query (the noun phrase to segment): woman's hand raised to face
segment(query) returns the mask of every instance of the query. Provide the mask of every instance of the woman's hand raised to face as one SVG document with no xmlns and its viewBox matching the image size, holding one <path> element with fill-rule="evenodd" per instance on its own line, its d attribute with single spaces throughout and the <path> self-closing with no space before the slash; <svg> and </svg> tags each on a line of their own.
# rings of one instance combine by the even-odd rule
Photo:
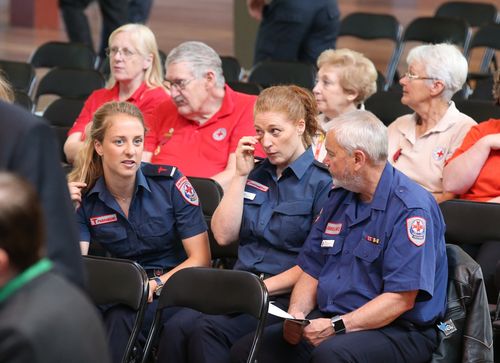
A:
<svg viewBox="0 0 500 363">
<path fill-rule="evenodd" d="M 68 185 L 69 190 L 71 199 L 75 207 L 78 207 L 80 204 L 82 199 L 82 195 L 81 190 L 87 186 L 87 184 L 83 182 L 69 182 Z"/>
<path fill-rule="evenodd" d="M 236 171 L 237 175 L 243 176 L 247 176 L 254 167 L 254 156 L 255 146 L 259 141 L 258 137 L 252 136 L 245 136 L 240 139 L 236 152 Z"/>
</svg>

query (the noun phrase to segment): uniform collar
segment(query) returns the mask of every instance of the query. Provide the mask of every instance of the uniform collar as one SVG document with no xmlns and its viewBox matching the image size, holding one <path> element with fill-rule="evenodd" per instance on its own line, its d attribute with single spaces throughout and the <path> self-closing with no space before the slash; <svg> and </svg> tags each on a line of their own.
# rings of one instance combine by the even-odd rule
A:
<svg viewBox="0 0 500 363">
<path fill-rule="evenodd" d="M 143 93 L 147 90 L 147 86 L 145 82 L 142 82 L 138 89 L 125 101 L 129 102 L 133 102 L 132 103 L 136 102 L 142 98 Z M 118 100 L 119 94 L 119 85 L 117 81 L 111 90 L 113 93 L 113 97 Z"/>
<path fill-rule="evenodd" d="M 346 208 L 346 214 L 352 219 L 350 220 L 357 223 L 369 217 L 369 210 L 373 209 L 380 210 L 385 210 L 389 199 L 390 187 L 394 176 L 395 170 L 390 164 L 391 163 L 386 162 L 383 172 L 379 181 L 372 200 L 370 203 L 370 208 L 366 210 L 366 215 L 355 217 L 355 206 L 359 201 L 357 193 L 350 192 L 345 200 L 344 204 L 351 205 Z"/>
<path fill-rule="evenodd" d="M 25 270 L 7 283 L 7 284 L 0 288 L 0 304 L 7 299 L 18 290 L 37 277 L 44 273 L 48 271 L 52 268 L 52 262 L 46 258 L 43 258 Z"/>
<path fill-rule="evenodd" d="M 109 202 L 114 199 L 110 192 L 108 190 L 105 184 L 104 177 L 105 176 L 101 176 L 96 182 L 94 186 L 88 193 L 88 195 L 94 194 L 98 194 L 100 199 L 105 202 Z M 146 178 L 142 172 L 141 168 L 139 168 L 136 173 L 136 179 L 135 196 L 139 189 L 139 187 L 143 188 L 148 191 L 151 192 L 149 185 Z"/>
<path fill-rule="evenodd" d="M 299 180 L 303 177 L 309 167 L 314 161 L 314 156 L 311 147 L 310 147 L 293 162 L 283 171 L 283 175 L 287 173 L 287 170 L 291 170 Z M 274 177 L 276 174 L 276 167 L 268 161 L 267 157 L 263 162 L 264 168 L 270 172 Z"/>
</svg>

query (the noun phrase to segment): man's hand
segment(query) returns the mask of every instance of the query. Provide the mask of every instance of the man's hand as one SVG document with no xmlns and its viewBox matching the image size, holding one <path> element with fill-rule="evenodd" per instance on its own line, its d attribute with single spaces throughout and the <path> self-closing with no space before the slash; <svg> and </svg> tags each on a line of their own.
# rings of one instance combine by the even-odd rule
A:
<svg viewBox="0 0 500 363">
<path fill-rule="evenodd" d="M 320 318 L 311 320 L 309 325 L 304 328 L 303 336 L 305 340 L 306 340 L 314 346 L 317 346 L 325 340 L 331 336 L 335 335 L 331 322 L 330 318 Z"/>
</svg>

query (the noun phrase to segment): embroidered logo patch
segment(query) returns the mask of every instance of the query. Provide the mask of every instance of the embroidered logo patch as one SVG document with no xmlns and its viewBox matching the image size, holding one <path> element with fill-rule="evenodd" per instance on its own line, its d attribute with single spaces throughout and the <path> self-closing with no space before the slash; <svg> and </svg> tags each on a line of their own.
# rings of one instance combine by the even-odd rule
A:
<svg viewBox="0 0 500 363">
<path fill-rule="evenodd" d="M 409 240 L 417 246 L 421 246 L 425 243 L 426 231 L 426 220 L 421 217 L 411 217 L 406 220 L 407 233 Z"/>
<path fill-rule="evenodd" d="M 111 214 L 107 215 L 99 216 L 95 217 L 91 217 L 90 220 L 91 226 L 95 226 L 103 224 L 112 223 L 117 221 L 117 215 L 115 214 Z"/>
<path fill-rule="evenodd" d="M 247 185 L 262 191 L 265 192 L 270 188 L 253 180 L 248 179 L 246 185 Z"/>
<path fill-rule="evenodd" d="M 189 203 L 196 206 L 199 206 L 199 199 L 197 194 L 195 190 L 187 178 L 187 177 L 183 176 L 176 182 L 176 186 L 177 188 L 180 192 L 183 198 Z"/>
<path fill-rule="evenodd" d="M 338 235 L 340 232 L 342 228 L 342 223 L 333 223 L 331 222 L 327 224 L 327 225 L 324 233 L 330 235 Z"/>
<path fill-rule="evenodd" d="M 436 147 L 433 151 L 432 155 L 434 160 L 439 161 L 443 160 L 445 156 L 445 149 L 442 147 Z"/>
<path fill-rule="evenodd" d="M 225 138 L 227 134 L 227 130 L 224 128 L 220 128 L 216 130 L 215 130 L 213 134 L 212 135 L 213 139 L 217 141 L 221 141 Z"/>
</svg>

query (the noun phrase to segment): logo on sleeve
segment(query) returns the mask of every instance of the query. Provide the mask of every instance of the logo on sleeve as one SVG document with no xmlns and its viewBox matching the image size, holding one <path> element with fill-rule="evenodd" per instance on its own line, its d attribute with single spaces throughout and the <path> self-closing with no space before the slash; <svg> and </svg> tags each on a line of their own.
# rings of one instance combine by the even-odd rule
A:
<svg viewBox="0 0 500 363">
<path fill-rule="evenodd" d="M 117 220 L 117 215 L 115 214 L 108 214 L 110 215 L 105 215 L 101 216 L 93 217 L 90 218 L 90 222 L 91 226 L 95 226 L 104 224 L 116 222 Z"/>
<path fill-rule="evenodd" d="M 199 206 L 199 199 L 197 194 L 195 190 L 187 178 L 187 177 L 183 176 L 176 182 L 176 186 L 177 188 L 180 192 L 183 198 L 189 203 L 196 206 Z"/>
<path fill-rule="evenodd" d="M 266 186 L 253 180 L 248 179 L 246 185 L 247 183 L 247 185 L 262 191 L 265 192 L 270 188 Z"/>
<path fill-rule="evenodd" d="M 342 223 L 333 223 L 331 222 L 327 224 L 327 225 L 324 233 L 330 235 L 338 235 L 341 231 L 342 227 Z"/>
<path fill-rule="evenodd" d="M 426 231 L 426 220 L 421 217 L 412 217 L 408 218 L 406 222 L 407 232 L 409 240 L 417 246 L 421 246 L 425 243 Z"/>
</svg>

